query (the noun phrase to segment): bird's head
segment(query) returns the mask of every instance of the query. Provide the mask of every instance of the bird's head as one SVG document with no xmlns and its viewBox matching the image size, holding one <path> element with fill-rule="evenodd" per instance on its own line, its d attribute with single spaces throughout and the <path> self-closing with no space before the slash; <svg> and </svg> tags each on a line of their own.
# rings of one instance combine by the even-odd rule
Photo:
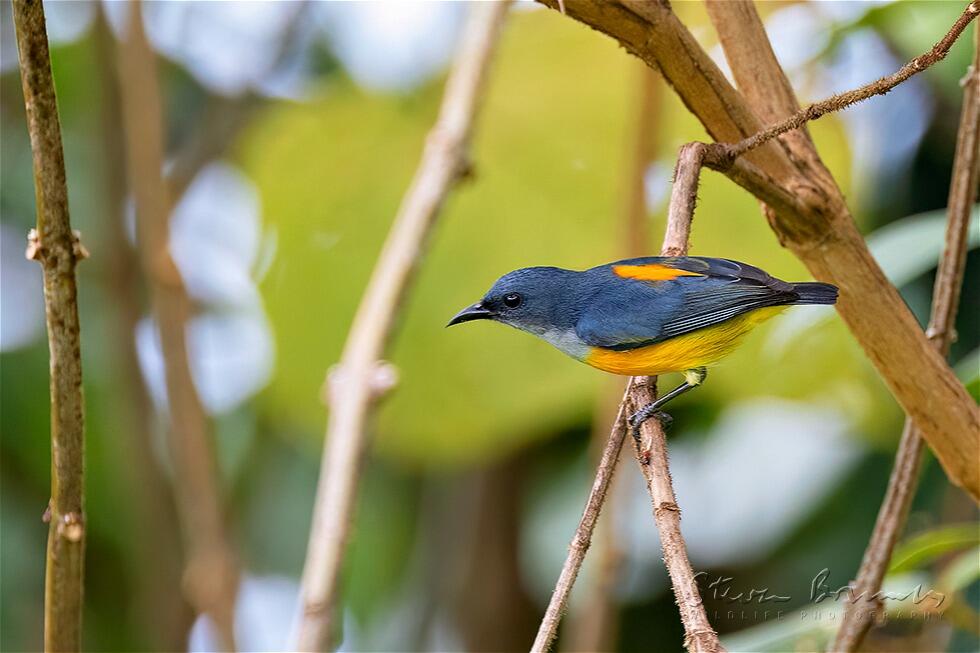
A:
<svg viewBox="0 0 980 653">
<path fill-rule="evenodd" d="M 501 277 L 478 303 L 467 307 L 454 316 L 447 326 L 469 321 L 486 319 L 503 323 L 540 336 L 550 331 L 567 329 L 573 326 L 575 320 L 573 302 L 576 272 L 552 267 L 533 267 L 516 270 Z"/>
</svg>

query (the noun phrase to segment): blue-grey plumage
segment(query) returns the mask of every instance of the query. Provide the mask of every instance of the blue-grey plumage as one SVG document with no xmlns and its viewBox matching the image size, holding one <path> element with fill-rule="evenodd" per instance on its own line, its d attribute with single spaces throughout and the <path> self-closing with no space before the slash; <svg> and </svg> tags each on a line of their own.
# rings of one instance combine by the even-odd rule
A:
<svg viewBox="0 0 980 653">
<path fill-rule="evenodd" d="M 834 304 L 838 289 L 826 283 L 790 283 L 773 278 L 759 268 L 727 259 L 699 257 L 647 257 L 623 260 L 582 271 L 548 267 L 523 268 L 502 276 L 479 303 L 456 315 L 450 324 L 477 319 L 491 319 L 538 335 L 571 356 L 604 370 L 624 374 L 651 374 L 688 369 L 711 363 L 729 352 L 752 326 L 784 307 L 797 304 Z"/>
</svg>

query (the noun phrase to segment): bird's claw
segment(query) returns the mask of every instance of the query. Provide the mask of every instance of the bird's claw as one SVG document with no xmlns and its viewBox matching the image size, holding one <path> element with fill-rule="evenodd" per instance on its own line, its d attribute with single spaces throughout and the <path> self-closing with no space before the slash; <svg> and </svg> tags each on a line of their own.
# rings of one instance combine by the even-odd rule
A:
<svg viewBox="0 0 980 653">
<path fill-rule="evenodd" d="M 673 422 L 672 416 L 665 412 L 660 410 L 649 411 L 646 409 L 641 409 L 629 417 L 628 423 L 632 430 L 637 431 L 642 423 L 651 418 L 656 418 L 665 430 L 669 428 Z"/>
</svg>

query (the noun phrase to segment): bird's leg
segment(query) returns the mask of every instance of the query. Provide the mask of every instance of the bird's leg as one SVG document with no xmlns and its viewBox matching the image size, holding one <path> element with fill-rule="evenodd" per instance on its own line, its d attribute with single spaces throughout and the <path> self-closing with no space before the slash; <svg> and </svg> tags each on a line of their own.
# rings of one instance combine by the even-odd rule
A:
<svg viewBox="0 0 980 653">
<path fill-rule="evenodd" d="M 657 417 L 666 428 L 672 421 L 672 417 L 660 410 L 666 403 L 700 385 L 708 375 L 704 367 L 685 371 L 685 382 L 651 403 L 643 407 L 630 416 L 628 422 L 632 430 L 634 439 L 639 439 L 639 428 L 642 424 L 653 416 Z"/>
</svg>

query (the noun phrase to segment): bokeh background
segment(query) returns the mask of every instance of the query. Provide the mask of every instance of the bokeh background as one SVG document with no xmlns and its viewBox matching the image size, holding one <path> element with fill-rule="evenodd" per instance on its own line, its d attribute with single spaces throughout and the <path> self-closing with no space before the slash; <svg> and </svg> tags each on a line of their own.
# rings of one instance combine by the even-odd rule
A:
<svg viewBox="0 0 980 653">
<path fill-rule="evenodd" d="M 655 80 L 651 162 L 644 173 L 645 243 L 625 218 L 644 68 L 610 40 L 558 14 L 521 1 L 512 10 L 495 62 L 473 149 L 475 176 L 450 197 L 390 351 L 400 379 L 375 420 L 344 579 L 343 650 L 520 650 L 530 644 L 589 489 L 599 442 L 623 382 L 573 362 L 535 339 L 485 323 L 444 331 L 446 320 L 513 267 L 542 264 L 581 268 L 659 247 L 676 148 L 706 134 L 661 80 Z M 296 604 L 325 423 L 322 387 L 327 369 L 336 362 L 356 306 L 436 113 L 467 3 L 147 2 L 143 22 L 159 58 L 169 158 L 175 168 L 196 147 L 208 154 L 177 202 L 171 221 L 171 251 L 195 305 L 187 336 L 194 383 L 209 416 L 229 526 L 243 571 L 236 628 L 241 649 L 283 648 Z M 858 567 L 886 482 L 904 416 L 834 312 L 803 307 L 765 324 L 695 392 L 675 404 L 670 449 L 682 523 L 712 622 L 733 650 L 809 650 L 822 646 L 838 623 L 843 601 L 812 602 L 814 580 L 824 569 L 827 588 L 845 586 Z M 125 21 L 125 3 L 49 2 L 45 5 L 64 138 L 72 218 L 92 256 L 78 267 L 87 424 L 87 548 L 85 638 L 90 650 L 206 650 L 212 643 L 208 622 L 194 615 L 179 593 L 181 551 L 171 487 L 146 482 L 156 468 L 173 483 L 164 425 L 163 360 L 134 246 L 132 204 L 119 166 L 112 40 Z M 40 267 L 23 256 L 26 233 L 34 221 L 31 163 L 9 6 L 3 5 L 0 37 L 2 312 L 0 335 L 0 581 L 0 647 L 9 651 L 41 648 L 45 525 L 40 521 L 49 493 L 48 374 Z M 945 206 L 964 75 L 971 57 L 972 27 L 943 62 L 890 93 L 810 126 L 819 150 L 841 184 L 877 259 L 924 324 L 943 236 Z M 565 622 L 558 650 L 586 650 L 597 641 L 619 651 L 680 650 L 683 638 L 641 477 L 626 459 Z M 760 2 L 772 44 L 802 100 L 815 100 L 885 75 L 938 40 L 962 9 L 962 2 Z M 898 617 L 868 641 L 880 650 L 977 650 L 978 541 L 976 509 L 929 458 L 888 586 L 902 593 L 916 585 L 948 595 L 941 618 L 910 601 L 888 603 Z M 740 259 L 792 280 L 807 280 L 806 269 L 778 244 L 751 196 L 715 173 L 705 174 L 691 253 Z M 980 231 L 975 218 L 952 364 L 975 397 L 980 386 Z M 674 1 L 675 10 L 724 68 L 723 55 L 700 3 Z M 762 588 L 782 599 L 761 603 L 732 597 Z"/>
</svg>

